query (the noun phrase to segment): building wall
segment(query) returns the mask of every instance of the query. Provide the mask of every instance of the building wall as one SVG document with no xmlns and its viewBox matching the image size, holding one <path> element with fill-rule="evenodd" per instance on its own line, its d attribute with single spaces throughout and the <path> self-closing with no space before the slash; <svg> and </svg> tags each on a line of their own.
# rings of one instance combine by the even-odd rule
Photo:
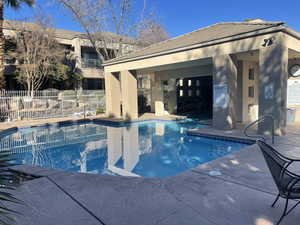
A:
<svg viewBox="0 0 300 225">
<path fill-rule="evenodd" d="M 292 122 L 293 120 L 296 122 L 300 122 L 300 81 L 300 77 L 295 78 L 293 77 L 289 77 L 288 84 L 288 92 L 292 90 L 289 90 L 291 84 L 297 84 L 297 88 L 298 86 L 299 88 L 293 90 L 295 91 L 289 93 L 293 95 L 292 97 L 288 95 L 288 107 L 290 109 L 288 112 L 288 118 L 290 119 L 289 122 Z M 298 58 L 295 59 L 291 59 L 290 58 L 288 67 L 290 68 L 291 66 L 295 64 L 299 64 L 300 66 L 300 59 Z M 290 100 L 289 98 L 293 98 L 293 102 L 292 104 Z M 295 103 L 294 101 L 295 100 L 299 103 Z M 295 115 L 292 115 L 293 114 Z"/>
<path fill-rule="evenodd" d="M 95 66 L 87 66 L 83 65 L 83 53 L 88 49 L 95 52 L 91 43 L 88 39 L 81 38 L 75 37 L 71 39 L 59 37 L 56 38 L 56 41 L 62 45 L 69 46 L 73 51 L 74 55 L 76 58 L 76 66 L 84 78 L 85 79 L 104 79 L 104 71 L 101 67 L 102 63 L 99 58 L 99 65 Z M 13 89 L 17 89 L 19 85 L 12 76 L 13 75 L 10 71 L 15 71 L 13 70 L 6 70 L 6 76 L 11 76 L 8 78 L 9 82 L 9 87 Z M 128 53 L 136 50 L 142 47 L 137 45 L 131 44 L 126 44 L 123 49 L 124 53 Z M 12 37 L 16 36 L 17 31 L 10 27 L 3 30 L 5 36 L 9 36 Z M 119 48 L 119 44 L 115 43 L 107 43 L 107 48 Z M 83 88 L 87 86 L 83 84 L 87 81 L 84 81 L 79 84 L 77 88 Z M 96 44 L 100 47 L 99 43 Z M 24 21 L 24 27 L 26 24 Z M 55 33 L 55 28 L 54 31 Z M 102 82 L 104 81 L 99 81 Z"/>
<path fill-rule="evenodd" d="M 242 60 L 238 60 L 237 63 L 237 110 L 237 115 L 236 115 L 238 123 L 243 121 L 243 86 L 243 64 L 244 64 Z"/>
<path fill-rule="evenodd" d="M 258 119 L 258 98 L 259 94 L 258 83 L 258 63 L 249 61 L 243 61 L 242 66 L 242 116 L 240 122 L 252 122 Z"/>
</svg>

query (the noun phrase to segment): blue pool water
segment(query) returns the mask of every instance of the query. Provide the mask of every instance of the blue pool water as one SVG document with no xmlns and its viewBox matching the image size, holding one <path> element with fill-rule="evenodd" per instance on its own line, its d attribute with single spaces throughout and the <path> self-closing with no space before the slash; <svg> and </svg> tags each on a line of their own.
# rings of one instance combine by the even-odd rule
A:
<svg viewBox="0 0 300 225">
<path fill-rule="evenodd" d="M 81 122 L 70 124 L 45 126 L 28 128 L 24 128 L 5 134 L 0 137 L 0 144 L 1 150 L 10 149 L 14 151 L 17 163 L 41 166 L 41 167 L 88 173 L 122 175 L 136 175 L 146 177 L 166 177 L 175 175 L 184 171 L 243 148 L 247 144 L 190 136 L 186 134 L 188 129 L 200 128 L 204 126 L 193 120 L 184 120 L 182 121 L 151 121 L 139 122 L 116 126 L 112 124 L 97 122 Z"/>
</svg>

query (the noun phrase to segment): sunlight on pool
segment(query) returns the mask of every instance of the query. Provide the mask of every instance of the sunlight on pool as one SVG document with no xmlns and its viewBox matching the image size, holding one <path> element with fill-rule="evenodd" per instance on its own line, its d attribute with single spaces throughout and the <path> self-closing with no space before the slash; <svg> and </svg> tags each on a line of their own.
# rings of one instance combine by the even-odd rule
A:
<svg viewBox="0 0 300 225">
<path fill-rule="evenodd" d="M 185 120 L 181 121 L 146 121 L 125 124 L 124 126 L 90 122 L 50 126 L 45 126 L 30 128 L 23 128 L 0 137 L 0 147 L 4 150 L 10 149 L 14 152 L 17 159 L 17 163 L 24 164 L 35 165 L 43 167 L 87 173 L 121 175 L 128 175 L 150 177 L 165 177 L 172 176 L 207 162 L 241 149 L 248 145 L 229 141 L 217 140 L 200 137 L 188 136 L 186 132 L 188 129 L 192 129 L 204 127 L 204 125 L 192 120 Z"/>
</svg>

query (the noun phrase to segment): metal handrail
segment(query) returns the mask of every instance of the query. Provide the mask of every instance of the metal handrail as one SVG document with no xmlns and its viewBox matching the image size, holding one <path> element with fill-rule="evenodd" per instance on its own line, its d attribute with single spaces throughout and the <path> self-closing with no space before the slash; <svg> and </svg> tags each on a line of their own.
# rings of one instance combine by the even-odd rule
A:
<svg viewBox="0 0 300 225">
<path fill-rule="evenodd" d="M 275 124 L 275 119 L 272 115 L 268 114 L 266 115 L 265 115 L 253 122 L 248 125 L 244 128 L 244 131 L 243 131 L 246 137 L 255 138 L 264 139 L 262 140 L 266 141 L 265 137 L 262 135 L 250 135 L 247 133 L 248 129 L 256 124 L 258 124 L 265 121 L 265 120 L 269 118 L 270 119 L 272 120 L 272 144 L 274 144 L 275 136 L 275 130 L 274 126 L 275 128 L 274 122 Z"/>
</svg>

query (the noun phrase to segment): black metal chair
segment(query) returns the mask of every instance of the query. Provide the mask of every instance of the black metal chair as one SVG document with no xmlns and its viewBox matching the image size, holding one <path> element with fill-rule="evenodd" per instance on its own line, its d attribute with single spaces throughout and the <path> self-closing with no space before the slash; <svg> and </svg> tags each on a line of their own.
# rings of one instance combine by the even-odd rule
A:
<svg viewBox="0 0 300 225">
<path fill-rule="evenodd" d="M 293 199 L 294 200 L 300 200 L 300 180 L 300 176 L 290 171 L 288 167 L 295 162 L 300 162 L 300 159 L 296 160 L 297 159 L 292 159 L 282 155 L 271 146 L 263 141 L 258 139 L 257 143 L 261 150 L 264 156 L 266 162 L 278 189 L 279 193 L 276 198 L 272 205 L 274 207 L 280 196 L 286 200 L 284 211 L 277 224 L 278 225 L 282 220 L 287 215 L 300 204 L 300 201 L 299 201 L 293 206 L 288 210 L 289 200 Z"/>
</svg>

